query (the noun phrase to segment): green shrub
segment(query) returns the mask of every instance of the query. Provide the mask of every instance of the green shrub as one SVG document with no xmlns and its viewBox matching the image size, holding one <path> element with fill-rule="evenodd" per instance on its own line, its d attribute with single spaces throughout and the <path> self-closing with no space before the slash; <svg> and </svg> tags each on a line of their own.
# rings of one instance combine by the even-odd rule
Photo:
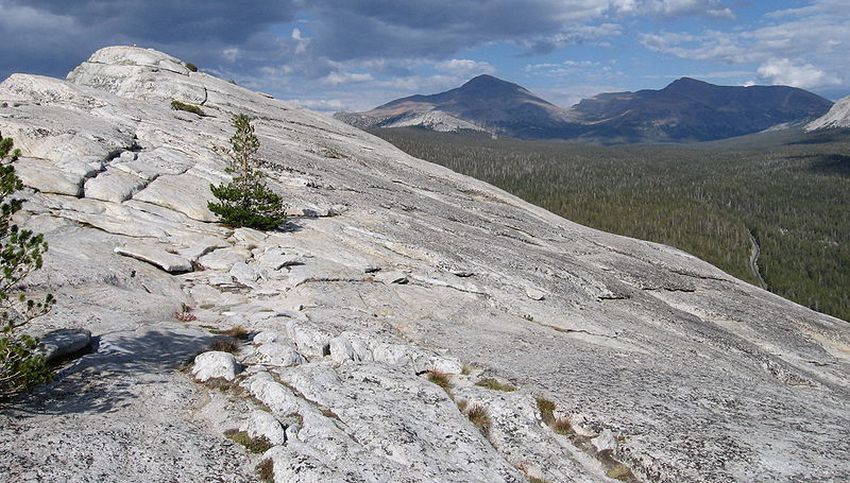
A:
<svg viewBox="0 0 850 483">
<path fill-rule="evenodd" d="M 195 64 L 188 62 L 186 64 L 185 62 L 185 67 L 191 72 L 198 72 L 198 68 Z"/>
<path fill-rule="evenodd" d="M 219 217 L 219 222 L 232 227 L 248 227 L 263 230 L 277 229 L 287 219 L 281 197 L 266 186 L 263 173 L 259 169 L 260 162 L 256 157 L 260 144 L 249 119 L 246 115 L 238 115 L 233 118 L 233 125 L 236 131 L 230 140 L 231 148 L 227 151 L 231 161 L 227 171 L 235 176 L 229 184 L 211 185 L 211 191 L 220 202 L 210 202 L 207 207 Z"/>
<path fill-rule="evenodd" d="M 0 233 L 0 400 L 10 398 L 30 389 L 34 386 L 52 380 L 52 375 L 44 358 L 38 351 L 38 340 L 21 332 L 25 326 L 35 318 L 46 313 L 55 302 L 51 294 L 38 301 L 27 297 L 19 288 L 24 279 L 32 272 L 42 267 L 44 254 L 49 248 L 42 235 L 23 229 L 12 223 L 11 217 L 21 208 L 22 200 L 9 198 L 13 193 L 23 188 L 22 181 L 16 176 L 13 165 L 9 164 L 20 156 L 20 151 L 13 148 L 13 140 L 0 136 Z"/>
<path fill-rule="evenodd" d="M 201 116 L 205 115 L 202 109 L 198 106 L 192 104 L 186 103 L 176 100 L 172 100 L 171 105 L 172 110 L 178 110 L 192 113 Z"/>
</svg>

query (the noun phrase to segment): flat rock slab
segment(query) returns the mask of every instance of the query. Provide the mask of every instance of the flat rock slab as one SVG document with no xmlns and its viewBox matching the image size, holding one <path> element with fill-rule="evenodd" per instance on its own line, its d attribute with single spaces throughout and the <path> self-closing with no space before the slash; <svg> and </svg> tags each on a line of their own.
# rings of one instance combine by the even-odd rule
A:
<svg viewBox="0 0 850 483">
<path fill-rule="evenodd" d="M 160 246 L 140 244 L 115 248 L 114 252 L 120 255 L 129 257 L 149 263 L 160 268 L 169 273 L 178 273 L 191 272 L 193 268 L 191 260 L 169 252 Z"/>
<path fill-rule="evenodd" d="M 20 158 L 14 164 L 16 173 L 25 185 L 46 193 L 53 193 L 74 196 L 78 196 L 81 191 L 84 177 L 58 168 L 53 161 L 35 158 Z"/>
<path fill-rule="evenodd" d="M 52 362 L 81 351 L 91 344 L 91 331 L 84 329 L 60 329 L 48 333 L 41 337 L 40 341 L 43 355 L 48 362 Z"/>
</svg>

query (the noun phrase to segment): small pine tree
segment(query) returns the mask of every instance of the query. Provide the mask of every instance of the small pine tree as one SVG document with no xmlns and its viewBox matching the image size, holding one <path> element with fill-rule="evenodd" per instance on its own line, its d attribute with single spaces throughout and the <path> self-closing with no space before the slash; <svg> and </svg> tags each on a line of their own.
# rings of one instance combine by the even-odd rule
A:
<svg viewBox="0 0 850 483">
<path fill-rule="evenodd" d="M 44 254 L 49 248 L 42 235 L 23 229 L 12 223 L 11 217 L 21 208 L 22 200 L 9 198 L 13 193 L 23 188 L 22 181 L 16 176 L 13 165 L 9 164 L 20 156 L 20 151 L 13 148 L 12 138 L 3 138 L 0 133 L 0 400 L 8 399 L 37 385 L 52 380 L 52 375 L 44 358 L 38 351 L 38 340 L 21 332 L 24 327 L 35 318 L 46 313 L 55 302 L 51 294 L 40 301 L 30 299 L 20 289 L 21 282 L 32 272 L 42 267 Z"/>
<path fill-rule="evenodd" d="M 226 171 L 235 176 L 229 184 L 211 185 L 211 191 L 220 202 L 208 202 L 208 208 L 219 217 L 219 222 L 232 227 L 248 227 L 263 230 L 271 230 L 280 226 L 287 219 L 281 197 L 266 186 L 263 173 L 259 169 L 259 162 L 257 155 L 260 143 L 248 116 L 241 114 L 233 117 L 234 134 L 230 139 L 231 148 L 226 152 L 230 158 L 230 164 Z"/>
</svg>

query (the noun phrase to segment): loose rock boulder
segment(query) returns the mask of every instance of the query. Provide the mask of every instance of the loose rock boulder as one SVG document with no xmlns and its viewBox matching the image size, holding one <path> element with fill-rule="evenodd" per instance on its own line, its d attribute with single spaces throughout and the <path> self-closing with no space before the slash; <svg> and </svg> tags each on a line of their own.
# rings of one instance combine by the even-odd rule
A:
<svg viewBox="0 0 850 483">
<path fill-rule="evenodd" d="M 229 353 L 217 351 L 209 351 L 198 355 L 195 359 L 192 373 L 195 379 L 200 382 L 205 382 L 211 379 L 221 378 L 229 381 L 233 381 L 242 368 L 233 355 Z"/>
</svg>

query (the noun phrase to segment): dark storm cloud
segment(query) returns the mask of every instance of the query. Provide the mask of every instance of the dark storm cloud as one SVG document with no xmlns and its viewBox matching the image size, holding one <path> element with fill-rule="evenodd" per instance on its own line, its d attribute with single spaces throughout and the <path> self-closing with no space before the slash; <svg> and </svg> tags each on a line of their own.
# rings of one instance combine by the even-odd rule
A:
<svg viewBox="0 0 850 483">
<path fill-rule="evenodd" d="M 104 33 L 118 33 L 129 38 L 154 41 L 163 43 L 210 40 L 228 43 L 242 41 L 271 24 L 290 21 L 294 14 L 293 2 L 285 0 L 254 0 L 247 2 L 231 1 L 183 0 L 82 0 L 11 0 L 3 3 L 36 9 L 54 15 L 71 17 L 81 25 L 89 25 Z"/>
<path fill-rule="evenodd" d="M 599 17 L 611 8 L 610 0 L 484 0 L 425 0 L 413 2 L 352 0 L 263 0 L 247 2 L 228 0 L 151 0 L 0 0 L 4 15 L 0 20 L 0 36 L 5 39 L 0 46 L 0 76 L 19 69 L 61 75 L 82 60 L 96 48 L 111 44 L 132 43 L 159 48 L 198 63 L 215 66 L 230 62 L 230 68 L 251 72 L 263 65 L 292 64 L 295 71 L 320 75 L 329 70 L 327 62 L 357 59 L 442 58 L 468 47 L 491 41 L 546 42 L 549 37 L 567 38 L 565 33 L 585 22 Z M 306 20 L 305 33 L 311 38 L 296 52 L 298 44 L 283 26 L 292 23 L 298 13 Z M 223 54 L 226 49 L 239 52 L 237 56 Z"/>
<path fill-rule="evenodd" d="M 565 1 L 537 0 L 528 1 L 502 0 L 479 1 L 473 0 L 429 0 L 409 2 L 355 0 L 351 1 L 320 0 L 309 4 L 320 20 L 315 27 L 316 37 L 315 47 L 321 53 L 335 59 L 353 59 L 371 56 L 396 57 L 443 57 L 468 47 L 491 41 L 511 41 L 523 43 L 530 39 L 542 39 L 569 31 L 582 23 L 602 15 L 610 8 L 610 2 L 593 0 Z"/>
<path fill-rule="evenodd" d="M 171 53 L 201 62 L 211 62 L 219 58 L 224 47 L 234 45 L 259 45 L 258 39 L 273 25 L 291 21 L 294 17 L 295 9 L 292 1 L 268 0 L 245 2 L 227 1 L 105 0 L 0 0 L 0 8 L 4 13 L 0 19 L 0 76 L 4 77 L 15 70 L 61 75 L 84 59 L 95 49 L 112 44 L 131 43 L 167 49 Z M 262 45 L 267 50 L 276 46 L 273 42 Z"/>
</svg>

